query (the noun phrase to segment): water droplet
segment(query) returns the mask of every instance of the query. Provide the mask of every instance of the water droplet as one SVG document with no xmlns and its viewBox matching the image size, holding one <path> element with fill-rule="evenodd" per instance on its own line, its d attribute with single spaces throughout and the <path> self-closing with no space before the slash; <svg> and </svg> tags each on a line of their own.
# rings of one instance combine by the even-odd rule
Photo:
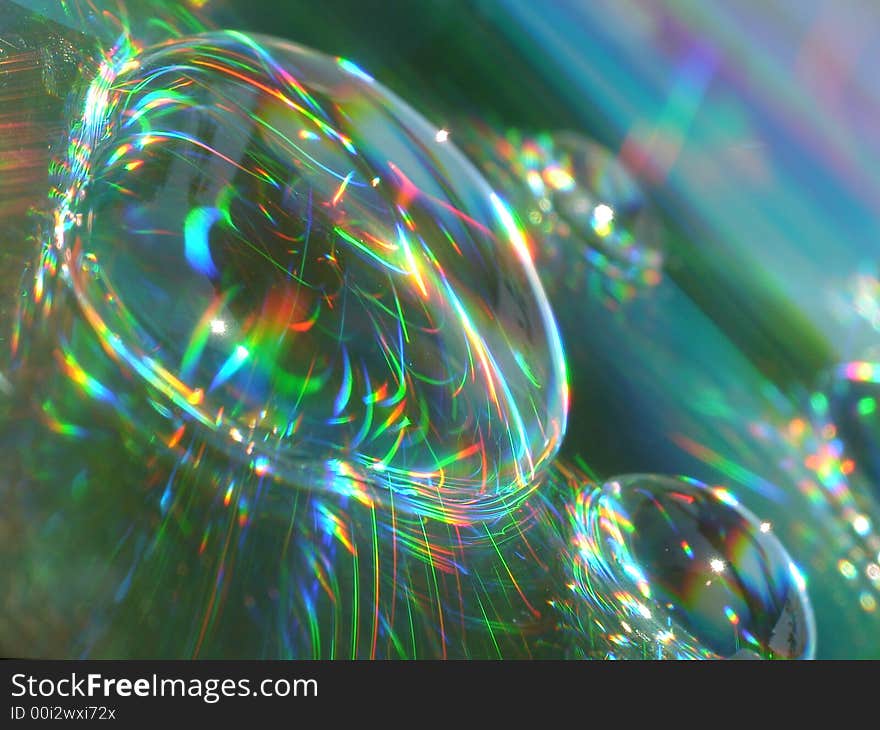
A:
<svg viewBox="0 0 880 730">
<path fill-rule="evenodd" d="M 580 134 L 567 132 L 526 136 L 513 129 L 501 139 L 477 125 L 475 139 L 470 146 L 492 179 L 512 198 L 541 241 L 536 251 L 536 259 L 552 296 L 555 289 L 580 290 L 596 278 L 602 289 L 616 300 L 630 299 L 640 290 L 657 285 L 661 279 L 663 242 L 660 220 L 635 178 L 610 150 Z"/>
<path fill-rule="evenodd" d="M 627 475 L 610 480 L 601 486 L 576 492 L 567 509 L 574 531 L 570 606 L 582 625 L 590 629 L 590 654 L 614 653 L 618 658 L 734 658 L 757 655 L 762 658 L 808 658 L 813 656 L 815 639 L 814 619 L 802 575 L 774 534 L 761 529 L 762 522 L 739 504 L 729 492 L 690 479 L 653 475 Z"/>
<path fill-rule="evenodd" d="M 564 368 L 557 330 L 522 235 L 510 212 L 450 140 L 437 145 L 435 127 L 349 61 L 331 58 L 280 40 L 218 31 L 178 40 L 132 55 L 122 49 L 107 59 L 85 98 L 82 120 L 73 133 L 58 192 L 57 243 L 82 312 L 112 357 L 181 418 L 198 421 L 220 448 L 279 480 L 301 482 L 311 469 L 323 479 L 328 469 L 383 498 L 393 490 L 397 507 L 455 523 L 496 516 L 527 493 L 558 447 L 567 419 Z"/>
<path fill-rule="evenodd" d="M 846 456 L 853 460 L 858 469 L 865 474 L 872 485 L 880 484 L 880 365 L 865 361 L 843 363 L 834 370 L 828 389 L 828 415 L 845 447 Z"/>
</svg>

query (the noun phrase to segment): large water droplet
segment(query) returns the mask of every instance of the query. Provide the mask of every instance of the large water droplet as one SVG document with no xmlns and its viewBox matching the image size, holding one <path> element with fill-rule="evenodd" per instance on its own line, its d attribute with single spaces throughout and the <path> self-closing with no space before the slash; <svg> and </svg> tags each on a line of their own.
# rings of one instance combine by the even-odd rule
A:
<svg viewBox="0 0 880 730">
<path fill-rule="evenodd" d="M 493 517 L 526 493 L 557 448 L 566 424 L 566 390 L 560 341 L 545 296 L 512 215 L 471 164 L 424 119 L 353 64 L 270 38 L 219 31 L 170 42 L 131 56 L 122 50 L 104 64 L 85 101 L 83 118 L 72 138 L 59 192 L 57 243 L 81 309 L 110 355 L 148 387 L 172 418 L 198 421 L 213 437 L 214 445 L 279 479 L 300 482 L 311 468 L 324 479 L 328 468 L 383 497 L 392 489 L 397 506 L 454 523 Z"/>
</svg>

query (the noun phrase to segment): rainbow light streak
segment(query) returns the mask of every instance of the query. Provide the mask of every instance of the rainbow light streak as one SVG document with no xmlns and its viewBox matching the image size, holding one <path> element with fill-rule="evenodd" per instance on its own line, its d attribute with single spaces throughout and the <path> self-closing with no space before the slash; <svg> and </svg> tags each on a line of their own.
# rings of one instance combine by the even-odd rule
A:
<svg viewBox="0 0 880 730">
<path fill-rule="evenodd" d="M 199 272 L 214 279 L 218 276 L 218 272 L 212 260 L 208 243 L 208 234 L 210 229 L 222 216 L 221 212 L 214 208 L 194 208 L 188 213 L 185 224 L 185 252 L 186 258 L 190 265 Z"/>
<path fill-rule="evenodd" d="M 163 443 L 177 452 L 192 434 L 181 426 L 193 418 L 213 445 L 270 482 L 294 484 L 337 463 L 329 490 L 448 524 L 465 525 L 505 515 L 536 488 L 566 429 L 568 399 L 565 364 L 558 332 L 531 259 L 524 231 L 504 202 L 469 169 L 453 174 L 464 163 L 449 144 L 436 145 L 436 129 L 348 62 L 236 32 L 218 32 L 146 49 L 120 48 L 106 59 L 87 96 L 58 186 L 55 241 L 79 307 L 103 349 L 124 375 L 134 374 L 148 385 L 154 413 L 173 419 Z M 381 111 L 387 127 L 377 135 L 357 121 L 363 110 Z M 499 304 L 485 282 L 502 275 L 508 296 Z M 391 138 L 408 141 L 402 146 L 390 161 L 381 146 Z M 241 525 L 249 525 L 253 502 L 239 499 Z M 350 114 L 343 107 L 353 85 L 359 97 Z M 431 180 L 431 193 L 420 190 L 412 180 Z M 50 267 L 42 267 L 37 292 L 45 300 L 43 278 Z"/>
</svg>

